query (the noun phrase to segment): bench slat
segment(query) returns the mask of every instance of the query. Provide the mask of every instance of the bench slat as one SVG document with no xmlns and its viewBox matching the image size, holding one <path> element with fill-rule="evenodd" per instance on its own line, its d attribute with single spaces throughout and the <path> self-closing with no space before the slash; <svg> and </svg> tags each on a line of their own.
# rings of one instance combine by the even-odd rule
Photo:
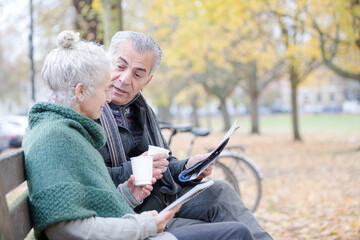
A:
<svg viewBox="0 0 360 240">
<path fill-rule="evenodd" d="M 28 201 L 28 190 L 23 191 L 17 198 L 8 204 L 6 198 L 6 194 L 13 190 L 26 180 L 24 158 L 24 154 L 22 149 L 21 149 L 4 154 L 0 158 L 0 222 L 0 239 L 7 239 L 11 240 L 20 239 L 24 239 L 30 231 L 32 227 L 29 202 Z"/>
<path fill-rule="evenodd" d="M 22 199 L 22 200 L 10 213 L 12 225 L 15 237 L 15 239 L 24 239 L 28 234 L 32 228 L 31 216 L 29 203 L 27 197 Z M 20 200 L 23 197 L 19 196 Z"/>
<path fill-rule="evenodd" d="M 25 174 L 24 155 L 23 150 L 19 149 L 6 154 L 0 157 L 0 175 L 2 180 L 3 188 L 5 189 L 3 189 L 6 194 L 15 188 L 26 180 Z"/>
<path fill-rule="evenodd" d="M 10 219 L 10 215 L 8 209 L 8 207 L 5 196 L 5 192 L 3 189 L 2 175 L 0 175 L 0 239 L 5 239 L 14 240 L 17 238 L 14 238 L 13 234 L 13 230 L 11 224 L 9 220 Z"/>
</svg>

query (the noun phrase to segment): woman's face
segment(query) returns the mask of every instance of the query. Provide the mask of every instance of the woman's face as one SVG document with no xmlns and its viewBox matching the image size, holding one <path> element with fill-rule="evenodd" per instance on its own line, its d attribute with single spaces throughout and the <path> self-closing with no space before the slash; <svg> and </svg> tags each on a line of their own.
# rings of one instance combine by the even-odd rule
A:
<svg viewBox="0 0 360 240">
<path fill-rule="evenodd" d="M 110 86 L 111 82 L 110 81 L 110 76 L 108 72 L 105 77 L 103 81 L 99 82 L 95 85 L 93 93 L 89 96 L 86 96 L 83 101 L 79 102 L 79 113 L 89 118 L 94 119 L 98 119 L 100 116 L 103 110 L 103 108 L 105 104 L 110 102 L 111 100 Z"/>
</svg>

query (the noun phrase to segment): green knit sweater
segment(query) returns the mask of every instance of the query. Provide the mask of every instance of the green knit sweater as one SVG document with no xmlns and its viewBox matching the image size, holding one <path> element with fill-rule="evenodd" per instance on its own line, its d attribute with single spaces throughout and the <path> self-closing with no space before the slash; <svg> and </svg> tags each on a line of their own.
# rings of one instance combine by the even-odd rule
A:
<svg viewBox="0 0 360 240">
<path fill-rule="evenodd" d="M 92 216 L 109 217 L 121 217 L 128 213 L 134 213 L 122 196 L 115 187 L 111 179 L 98 149 L 105 144 L 106 138 L 104 131 L 96 122 L 79 114 L 71 108 L 62 106 L 56 104 L 43 102 L 35 104 L 29 114 L 29 126 L 25 134 L 23 145 L 25 156 L 25 164 L 28 181 L 30 203 L 35 232 L 38 238 L 45 228 L 52 224 L 60 221 L 87 218 Z"/>
</svg>

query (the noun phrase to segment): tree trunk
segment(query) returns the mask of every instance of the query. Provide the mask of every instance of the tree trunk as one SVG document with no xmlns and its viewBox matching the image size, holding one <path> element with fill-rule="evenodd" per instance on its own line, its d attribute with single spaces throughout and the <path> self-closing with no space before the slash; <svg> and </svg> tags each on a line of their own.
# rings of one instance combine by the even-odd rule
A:
<svg viewBox="0 0 360 240">
<path fill-rule="evenodd" d="M 259 134 L 259 127 L 258 106 L 258 100 L 259 94 L 257 84 L 257 71 L 256 62 L 252 62 L 248 67 L 249 74 L 248 77 L 248 84 L 250 100 L 250 104 L 251 122 L 251 134 Z"/>
<path fill-rule="evenodd" d="M 210 131 L 214 130 L 212 128 L 212 117 L 210 108 L 208 103 L 210 103 L 210 99 L 208 95 L 207 94 L 206 101 L 207 104 L 206 105 L 207 112 L 206 116 L 207 124 L 207 128 L 211 130 Z"/>
<path fill-rule="evenodd" d="M 102 5 L 104 10 L 103 15 L 103 21 L 104 41 L 104 45 L 106 49 L 108 49 L 110 45 L 111 33 L 111 9 L 110 0 L 102 0 Z"/>
<path fill-rule="evenodd" d="M 123 25 L 123 13 L 122 4 L 122 0 L 115 0 L 115 2 L 114 6 L 117 11 L 115 11 L 116 23 L 117 23 L 115 27 L 115 32 L 124 30 Z"/>
<path fill-rule="evenodd" d="M 159 105 L 158 108 L 158 113 L 157 117 L 159 121 L 171 122 L 172 121 L 171 117 L 170 110 L 169 106 L 165 106 Z"/>
<path fill-rule="evenodd" d="M 291 95 L 292 113 L 292 119 L 293 131 L 294 141 L 301 141 L 300 132 L 299 134 L 298 117 L 297 98 L 297 92 L 298 78 L 294 70 L 292 70 L 290 78 L 291 86 Z"/>
<path fill-rule="evenodd" d="M 230 117 L 227 109 L 226 102 L 226 98 L 224 99 L 220 99 L 220 108 L 223 116 L 224 126 L 224 131 L 228 131 L 228 130 L 230 127 Z"/>
<path fill-rule="evenodd" d="M 194 127 L 198 127 L 200 126 L 199 121 L 198 113 L 197 112 L 198 108 L 197 101 L 197 96 L 192 96 L 191 101 L 191 105 L 193 110 L 192 119 L 192 123 Z"/>
<path fill-rule="evenodd" d="M 84 39 L 88 41 L 97 41 L 101 44 L 103 44 L 103 38 L 102 34 L 98 34 L 97 30 L 102 28 L 101 23 L 99 20 L 99 16 L 98 12 L 91 7 L 93 0 L 73 0 L 73 6 L 75 7 L 76 11 L 76 15 L 75 26 L 76 30 L 80 32 L 81 36 L 81 39 Z"/>
<path fill-rule="evenodd" d="M 250 107 L 251 117 L 251 134 L 260 134 L 259 129 L 259 125 L 258 108 L 258 98 L 251 95 Z"/>
<path fill-rule="evenodd" d="M 103 15 L 104 37 L 104 44 L 107 49 L 110 45 L 110 42 L 113 35 L 118 31 L 124 30 L 123 29 L 122 6 L 121 2 L 123 2 L 120 0 L 102 0 L 102 3 L 104 11 Z"/>
</svg>

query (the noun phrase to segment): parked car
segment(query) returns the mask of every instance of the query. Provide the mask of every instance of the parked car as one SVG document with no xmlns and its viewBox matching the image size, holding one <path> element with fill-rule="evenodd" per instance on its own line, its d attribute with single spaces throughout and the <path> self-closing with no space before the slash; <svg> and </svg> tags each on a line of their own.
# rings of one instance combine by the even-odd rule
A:
<svg viewBox="0 0 360 240">
<path fill-rule="evenodd" d="M 25 130 L 28 124 L 28 121 L 26 116 L 6 116 L 0 118 L 0 153 L 5 150 L 11 148 L 16 148 L 21 147 L 22 140 L 25 132 Z"/>
</svg>

